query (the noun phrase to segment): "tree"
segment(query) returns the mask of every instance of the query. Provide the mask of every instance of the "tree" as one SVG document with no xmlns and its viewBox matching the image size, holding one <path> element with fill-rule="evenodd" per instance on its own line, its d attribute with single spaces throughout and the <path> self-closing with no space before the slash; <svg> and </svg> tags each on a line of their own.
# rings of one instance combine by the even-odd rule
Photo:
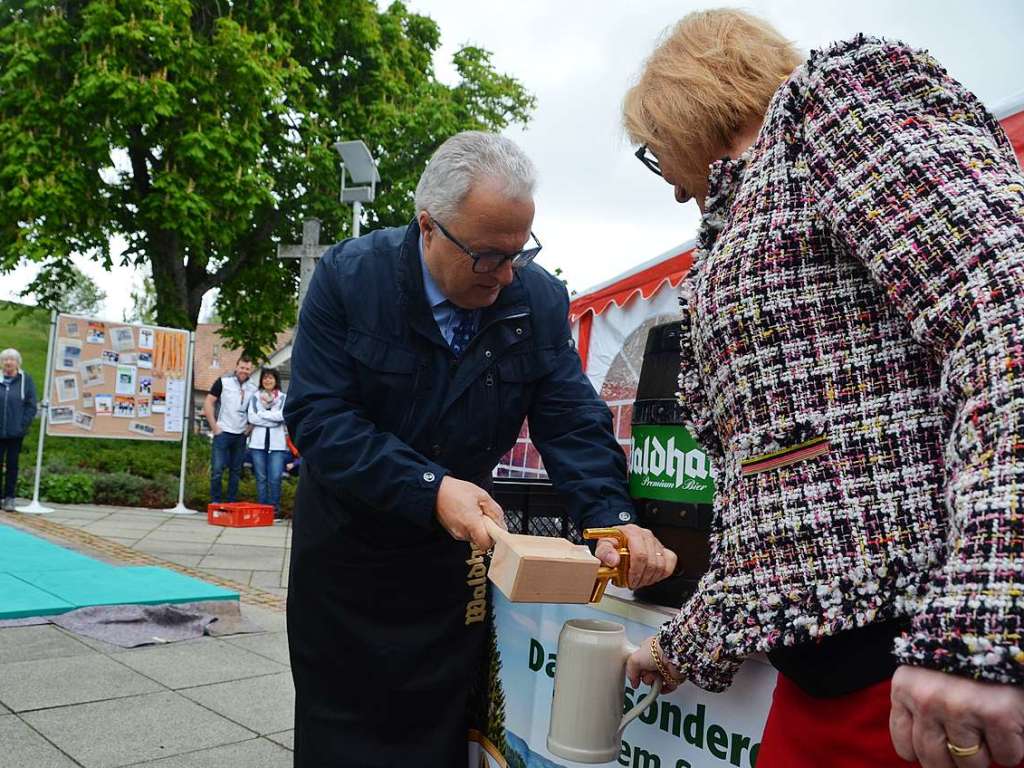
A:
<svg viewBox="0 0 1024 768">
<path fill-rule="evenodd" d="M 124 312 L 123 318 L 125 322 L 151 324 L 157 324 L 156 305 L 157 300 L 155 287 L 151 275 L 143 272 L 141 285 L 133 285 L 130 295 L 132 303 L 131 309 Z"/>
<path fill-rule="evenodd" d="M 276 260 L 277 242 L 298 242 L 304 217 L 320 217 L 324 242 L 346 236 L 349 225 L 347 209 L 338 203 L 338 159 L 331 146 L 338 139 L 363 138 L 378 159 L 383 182 L 364 222 L 371 227 L 406 223 L 412 217 L 411 192 L 430 153 L 445 137 L 465 128 L 498 130 L 511 122 L 526 122 L 534 101 L 516 80 L 493 71 L 487 51 L 469 46 L 454 55 L 459 84 L 449 87 L 436 79 L 431 59 L 441 40 L 437 24 L 395 2 L 381 12 L 372 0 L 193 0 L 0 0 L 0 271 L 9 271 L 25 259 L 44 266 L 28 290 L 47 302 L 57 295 L 62 266 L 72 252 L 111 266 L 110 237 L 116 234 L 128 241 L 122 262 L 151 268 L 160 325 L 194 328 L 204 292 L 217 287 L 226 338 L 254 355 L 268 351 L 277 332 L 295 321 L 296 265 Z"/>
<path fill-rule="evenodd" d="M 106 298 L 106 293 L 101 289 L 86 275 L 76 267 L 70 266 L 66 273 L 61 273 L 67 281 L 64 285 L 64 290 L 55 298 L 55 307 L 62 312 L 90 316 L 96 316 Z"/>
</svg>

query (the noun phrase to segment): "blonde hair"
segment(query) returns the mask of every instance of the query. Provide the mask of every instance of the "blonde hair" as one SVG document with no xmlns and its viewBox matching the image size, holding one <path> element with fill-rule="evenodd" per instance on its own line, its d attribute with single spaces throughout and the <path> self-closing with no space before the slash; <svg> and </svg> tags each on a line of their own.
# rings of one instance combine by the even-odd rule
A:
<svg viewBox="0 0 1024 768">
<path fill-rule="evenodd" d="M 634 144 L 646 144 L 659 159 L 671 159 L 687 177 L 679 180 L 690 189 L 704 183 L 708 166 L 744 126 L 763 117 L 774 92 L 803 60 L 796 47 L 765 21 L 736 9 L 716 9 L 691 13 L 678 22 L 648 58 L 636 84 L 626 94 L 623 107 L 624 128 Z"/>
</svg>

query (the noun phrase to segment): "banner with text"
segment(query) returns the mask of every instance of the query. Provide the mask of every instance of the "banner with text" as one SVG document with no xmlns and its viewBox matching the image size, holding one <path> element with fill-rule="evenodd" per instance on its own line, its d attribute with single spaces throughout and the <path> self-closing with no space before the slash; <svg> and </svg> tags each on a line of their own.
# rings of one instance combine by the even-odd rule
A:
<svg viewBox="0 0 1024 768">
<path fill-rule="evenodd" d="M 618 760 L 606 765 L 643 768 L 754 768 L 777 672 L 766 663 L 751 659 L 742 666 L 733 686 L 722 694 L 712 694 L 688 684 L 658 699 L 625 730 Z M 569 605 L 513 604 L 494 590 L 494 606 L 498 650 L 501 706 L 504 722 L 503 760 L 479 749 L 470 765 L 518 768 L 567 768 L 577 764 L 552 756 L 546 748 L 559 634 L 565 621 L 575 618 L 599 618 L 623 623 L 630 642 L 637 645 L 656 631 L 657 626 L 626 620 L 593 606 Z M 627 681 L 624 708 L 630 708 L 647 690 L 633 691 Z"/>
</svg>

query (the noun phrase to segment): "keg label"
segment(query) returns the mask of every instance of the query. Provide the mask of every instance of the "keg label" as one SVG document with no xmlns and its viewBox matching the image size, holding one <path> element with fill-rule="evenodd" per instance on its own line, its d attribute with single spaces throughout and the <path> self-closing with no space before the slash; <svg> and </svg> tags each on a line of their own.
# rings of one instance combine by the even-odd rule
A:
<svg viewBox="0 0 1024 768">
<path fill-rule="evenodd" d="M 714 489 L 709 458 L 683 426 L 676 425 L 633 425 L 630 470 L 630 493 L 635 498 L 641 498 L 690 503 L 713 503 Z"/>
</svg>

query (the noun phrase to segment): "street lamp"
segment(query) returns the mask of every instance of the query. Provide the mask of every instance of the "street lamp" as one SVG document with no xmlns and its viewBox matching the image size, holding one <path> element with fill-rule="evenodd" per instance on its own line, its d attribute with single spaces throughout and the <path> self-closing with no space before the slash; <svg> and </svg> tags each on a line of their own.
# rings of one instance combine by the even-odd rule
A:
<svg viewBox="0 0 1024 768">
<path fill-rule="evenodd" d="M 341 193 L 340 199 L 344 203 L 351 203 L 353 207 L 353 218 L 352 235 L 357 238 L 360 233 L 361 204 L 365 202 L 373 202 L 375 197 L 375 186 L 380 180 L 376 164 L 365 143 L 359 139 L 354 141 L 336 142 L 333 146 L 342 158 Z M 346 187 L 346 169 L 354 184 L 367 184 L 370 186 Z"/>
</svg>

